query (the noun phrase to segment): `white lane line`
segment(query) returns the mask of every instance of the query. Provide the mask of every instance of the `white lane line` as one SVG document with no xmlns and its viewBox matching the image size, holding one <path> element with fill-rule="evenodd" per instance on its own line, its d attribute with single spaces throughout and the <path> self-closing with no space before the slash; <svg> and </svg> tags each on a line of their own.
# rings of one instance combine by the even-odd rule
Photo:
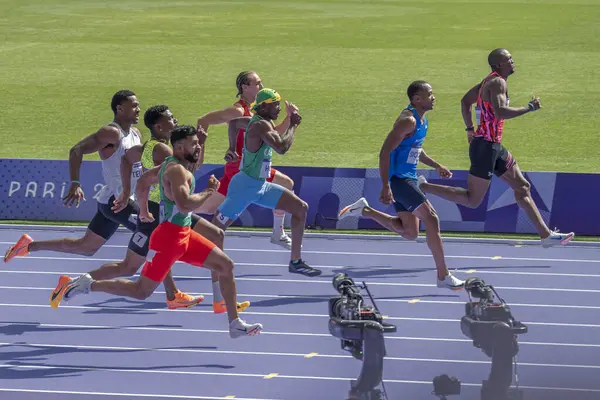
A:
<svg viewBox="0 0 600 400">
<path fill-rule="evenodd" d="M 59 328 L 111 330 L 114 329 L 121 330 L 144 331 L 173 332 L 208 333 L 229 334 L 228 330 L 207 329 L 185 328 L 158 327 L 138 326 L 117 326 L 99 325 L 77 324 L 50 324 L 44 323 L 20 322 L 16 324 L 37 326 L 39 328 Z M 438 342 L 444 342 L 467 343 L 472 344 L 472 340 L 466 339 L 438 338 L 416 337 L 396 336 L 388 335 L 385 339 L 396 340 L 429 341 Z M 556 346 L 571 347 L 594 348 L 600 348 L 600 344 L 554 343 L 556 342 L 537 342 L 519 341 L 519 345 Z M 277 332 L 272 331 L 262 331 L 260 335 L 287 336 L 310 337 L 320 337 L 333 338 L 330 334 L 324 333 Z M 71 307 L 74 308 L 94 308 L 92 307 Z"/>
<path fill-rule="evenodd" d="M 510 302 L 510 307 L 526 307 L 549 308 L 585 309 L 596 310 L 600 310 L 600 306 L 578 305 L 545 304 L 523 303 L 514 303 Z M 238 293 L 237 296 L 242 297 L 275 298 L 273 299 L 300 299 L 321 300 L 325 302 L 331 297 L 333 297 L 334 293 L 330 296 L 321 295 L 317 296 L 299 296 L 272 295 L 252 294 Z M 465 301 L 435 300 L 427 300 L 418 298 L 418 304 L 444 304 L 446 305 L 459 304 L 464 306 Z M 51 291 L 55 288 L 42 287 L 10 286 L 0 286 L 0 289 L 9 290 L 36 290 Z M 377 303 L 399 303 L 416 304 L 413 299 L 390 299 L 374 297 Z M 203 293 L 187 292 L 192 295 L 202 294 L 205 296 L 209 296 L 209 293 L 204 294 Z M 186 312 L 199 312 L 201 311 L 187 309 Z M 165 292 L 157 291 L 156 294 L 160 294 Z M 128 308 L 116 307 L 120 309 L 126 309 Z M 151 309 L 154 311 L 158 311 L 158 309 Z M 124 297 L 122 296 L 113 296 L 116 297 Z"/>
<path fill-rule="evenodd" d="M 35 343 L 18 343 L 0 342 L 0 346 L 57 348 L 83 350 L 134 351 L 180 353 L 196 353 L 215 354 L 238 355 L 269 356 L 292 357 L 306 358 L 306 353 L 269 352 L 253 351 L 218 350 L 200 349 L 160 348 L 129 347 L 117 346 L 79 345 L 45 344 Z M 385 360 L 396 361 L 423 362 L 444 363 L 475 364 L 491 364 L 491 361 L 464 360 L 454 359 L 415 358 L 386 356 Z M 519 366 L 545 367 L 568 368 L 596 369 L 600 369 L 600 365 L 559 364 L 519 362 Z M 345 355 L 325 354 L 319 353 L 310 358 L 339 359 L 347 359 L 354 358 L 350 355 Z"/>
<path fill-rule="evenodd" d="M 484 256 L 462 255 L 444 255 L 448 259 L 461 259 L 502 260 L 525 261 L 561 262 L 600 263 L 600 259 L 575 259 L 553 258 L 521 257 L 512 257 Z M 327 254 L 332 255 L 355 256 L 362 256 L 403 257 L 432 258 L 431 254 L 405 253 L 362 252 L 338 251 L 302 250 L 304 254 L 313 254 L 320 255 Z M 289 254 L 289 250 L 264 249 L 248 248 L 227 248 L 224 250 L 228 253 L 237 252 L 250 253 L 248 252 L 267 253 L 282 253 Z M 106 245 L 102 247 L 121 248 L 126 249 L 127 245 Z M 0 242 L 0 244 L 4 244 L 13 245 L 15 242 Z M 24 258 L 32 258 L 32 256 L 27 256 Z"/>
<path fill-rule="evenodd" d="M 113 368 L 100 368 L 84 367 L 62 366 L 58 365 L 54 366 L 50 365 L 39 366 L 33 365 L 22 365 L 0 364 L 0 368 L 29 369 L 53 369 L 58 368 L 62 370 L 81 371 L 95 371 L 110 372 L 135 373 L 161 375 L 180 375 L 203 376 L 247 377 L 264 379 L 267 374 L 251 374 L 220 372 L 213 372 L 180 371 L 164 370 L 160 371 L 150 370 L 121 369 Z M 292 379 L 313 380 L 336 381 L 348 381 L 353 380 L 356 378 L 344 377 L 306 376 L 288 375 L 278 375 L 271 377 L 274 379 Z M 522 388 L 543 390 L 558 391 L 593 392 L 600 392 L 600 389 L 590 389 L 551 387 L 519 386 Z M 384 380 L 384 383 L 403 384 L 409 383 L 430 385 L 432 382 L 397 380 Z M 464 383 L 465 386 L 481 386 L 477 384 Z M 3 389 L 6 391 L 14 391 L 14 389 Z M 192 399 L 195 397 L 187 397 Z"/>
<path fill-rule="evenodd" d="M 163 394 L 165 395 L 155 394 L 147 394 L 118 392 L 88 392 L 78 391 L 56 390 L 32 389 L 0 388 L 0 392 L 31 393 L 56 394 L 71 395 L 101 396 L 104 397 L 124 397 L 147 398 L 158 398 L 200 400 L 228 400 L 233 398 L 231 397 L 213 397 L 203 396 L 181 395 Z M 241 397 L 234 397 L 235 400 L 278 400 L 276 399 L 249 398 Z"/>
<path fill-rule="evenodd" d="M 541 287 L 524 287 L 498 286 L 494 285 L 495 289 L 506 290 L 535 291 L 564 292 L 569 293 L 600 293 L 600 289 L 581 289 L 563 288 Z M 327 284 L 331 285 L 331 280 L 311 280 L 264 278 L 248 278 L 236 277 L 236 280 L 245 281 L 262 281 L 271 282 L 300 283 L 309 284 L 314 283 Z M 82 272 L 65 272 L 43 271 L 4 270 L 0 270 L 0 273 L 52 275 L 68 275 L 77 276 L 82 274 Z M 433 288 L 437 288 L 436 284 L 416 283 L 384 282 L 369 282 L 368 285 L 375 286 L 417 287 Z M 174 276 L 175 279 L 192 279 L 205 280 L 209 277 L 191 276 Z M 139 277 L 139 273 L 132 276 Z M 357 283 L 361 280 L 356 279 Z"/>
</svg>

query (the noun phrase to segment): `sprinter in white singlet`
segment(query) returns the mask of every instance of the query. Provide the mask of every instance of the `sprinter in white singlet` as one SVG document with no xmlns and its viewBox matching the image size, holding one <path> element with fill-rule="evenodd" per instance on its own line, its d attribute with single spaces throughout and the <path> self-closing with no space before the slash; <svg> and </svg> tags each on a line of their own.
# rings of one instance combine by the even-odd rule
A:
<svg viewBox="0 0 600 400">
<path fill-rule="evenodd" d="M 26 233 L 12 246 L 5 253 L 4 261 L 7 262 L 16 257 L 26 256 L 31 252 L 43 250 L 92 256 L 105 244 L 121 224 L 133 232 L 136 228 L 136 221 L 132 214 L 138 214 L 139 209 L 131 197 L 128 206 L 116 213 L 112 211 L 113 202 L 122 190 L 120 171 L 121 158 L 128 148 L 141 144 L 141 133 L 133 125 L 139 122 L 140 104 L 135 94 L 129 90 L 121 90 L 114 94 L 110 105 L 115 116 L 113 121 L 83 139 L 70 149 L 69 158 L 70 188 L 63 200 L 66 207 L 79 206 L 81 200 L 86 201 L 84 190 L 79 179 L 83 155 L 98 152 L 102 163 L 102 170 L 105 186 L 96 197 L 98 210 L 83 236 L 78 238 L 64 238 L 42 241 L 35 241 Z M 141 174 L 141 163 L 133 169 L 132 186 Z M 60 279 L 59 286 L 68 282 L 70 278 L 65 276 Z M 140 247 L 133 245 L 133 237 L 128 248 L 140 251 Z M 85 188 L 89 192 L 93 192 L 93 188 Z"/>
</svg>

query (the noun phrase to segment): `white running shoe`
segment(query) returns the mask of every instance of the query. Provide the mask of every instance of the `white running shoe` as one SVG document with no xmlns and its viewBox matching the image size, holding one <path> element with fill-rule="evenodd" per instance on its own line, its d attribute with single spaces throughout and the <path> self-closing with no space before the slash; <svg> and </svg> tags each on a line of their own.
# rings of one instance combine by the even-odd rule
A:
<svg viewBox="0 0 600 400">
<path fill-rule="evenodd" d="M 363 197 L 354 203 L 345 207 L 340 211 L 339 215 L 339 219 L 341 219 L 350 216 L 360 217 L 364 208 L 369 206 L 367 200 Z"/>
<path fill-rule="evenodd" d="M 459 290 L 463 289 L 464 285 L 464 281 L 461 280 L 457 278 L 451 274 L 449 274 L 442 280 L 437 279 L 437 287 L 440 288 L 445 288 L 453 290 Z"/>
<path fill-rule="evenodd" d="M 239 318 L 237 318 L 230 323 L 229 327 L 230 337 L 234 339 L 243 336 L 252 336 L 260 334 L 263 328 L 262 324 L 259 323 L 249 324 Z"/>
<path fill-rule="evenodd" d="M 272 243 L 282 247 L 286 249 L 291 249 L 292 244 L 292 240 L 291 237 L 284 232 L 280 235 L 280 234 L 274 232 L 271 237 L 270 241 Z"/>
<path fill-rule="evenodd" d="M 65 288 L 63 298 L 64 301 L 68 301 L 74 297 L 80 294 L 86 294 L 90 291 L 93 280 L 90 274 L 86 273 L 71 281 Z"/>
<path fill-rule="evenodd" d="M 575 232 L 565 233 L 561 233 L 557 230 L 553 231 L 552 230 L 550 234 L 547 238 L 541 239 L 542 244 L 544 248 L 548 248 L 559 244 L 561 245 L 565 245 L 571 241 L 575 236 Z"/>
</svg>

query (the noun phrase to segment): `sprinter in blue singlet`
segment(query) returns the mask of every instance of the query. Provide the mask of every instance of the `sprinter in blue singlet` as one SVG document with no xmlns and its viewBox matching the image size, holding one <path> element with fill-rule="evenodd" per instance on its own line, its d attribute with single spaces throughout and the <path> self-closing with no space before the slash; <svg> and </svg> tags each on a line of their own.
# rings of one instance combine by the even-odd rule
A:
<svg viewBox="0 0 600 400">
<path fill-rule="evenodd" d="M 440 233 L 439 219 L 436 212 L 419 187 L 420 180 L 417 176 L 417 166 L 419 162 L 436 169 L 441 177 L 448 178 L 452 176 L 451 172 L 431 158 L 423 151 L 423 143 L 427 134 L 428 122 L 425 113 L 434 107 L 435 100 L 431 86 L 425 81 L 415 81 L 408 86 L 407 93 L 410 103 L 401 113 L 383 144 L 380 154 L 379 168 L 382 185 L 380 201 L 385 204 L 393 204 L 397 215 L 393 216 L 371 208 L 364 197 L 342 209 L 339 214 L 340 218 L 350 216 L 370 218 L 386 228 L 399 234 L 407 240 L 414 240 L 418 237 L 419 227 L 419 220 L 423 221 L 426 232 L 427 243 L 432 253 L 437 271 L 437 287 L 455 290 L 462 288 L 464 283 L 449 273 L 446 265 Z"/>
</svg>

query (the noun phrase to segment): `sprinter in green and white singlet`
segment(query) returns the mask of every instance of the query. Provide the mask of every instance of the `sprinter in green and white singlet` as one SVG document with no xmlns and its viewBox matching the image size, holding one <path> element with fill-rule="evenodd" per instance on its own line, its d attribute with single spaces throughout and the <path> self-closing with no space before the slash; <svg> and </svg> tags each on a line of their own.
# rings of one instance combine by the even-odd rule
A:
<svg viewBox="0 0 600 400">
<path fill-rule="evenodd" d="M 249 120 L 245 134 L 240 171 L 230 181 L 226 199 L 218 208 L 212 222 L 220 228 L 225 229 L 234 221 L 252 204 L 273 210 L 280 210 L 292 214 L 292 233 L 291 256 L 289 271 L 309 276 L 318 276 L 322 272 L 307 265 L 301 257 L 302 238 L 306 221 L 307 204 L 303 201 L 293 192 L 280 185 L 267 181 L 271 170 L 273 148 L 280 154 L 286 153 L 293 142 L 296 127 L 300 124 L 301 118 L 295 106 L 286 102 L 288 116 L 290 117 L 290 127 L 283 133 L 279 133 L 272 122 L 277 119 L 281 110 L 280 104 L 281 96 L 273 89 L 263 89 L 256 95 L 256 101 L 251 108 L 256 114 Z"/>
<path fill-rule="evenodd" d="M 166 158 L 160 170 L 159 175 L 160 206 L 160 223 L 167 221 L 179 226 L 184 227 L 191 226 L 192 220 L 192 212 L 182 213 L 179 210 L 175 202 L 171 200 L 165 195 L 163 181 L 163 177 L 165 169 L 171 162 L 182 164 L 177 158 L 171 156 Z M 195 184 L 195 178 L 192 174 L 190 189 L 190 194 L 194 194 Z"/>
</svg>

